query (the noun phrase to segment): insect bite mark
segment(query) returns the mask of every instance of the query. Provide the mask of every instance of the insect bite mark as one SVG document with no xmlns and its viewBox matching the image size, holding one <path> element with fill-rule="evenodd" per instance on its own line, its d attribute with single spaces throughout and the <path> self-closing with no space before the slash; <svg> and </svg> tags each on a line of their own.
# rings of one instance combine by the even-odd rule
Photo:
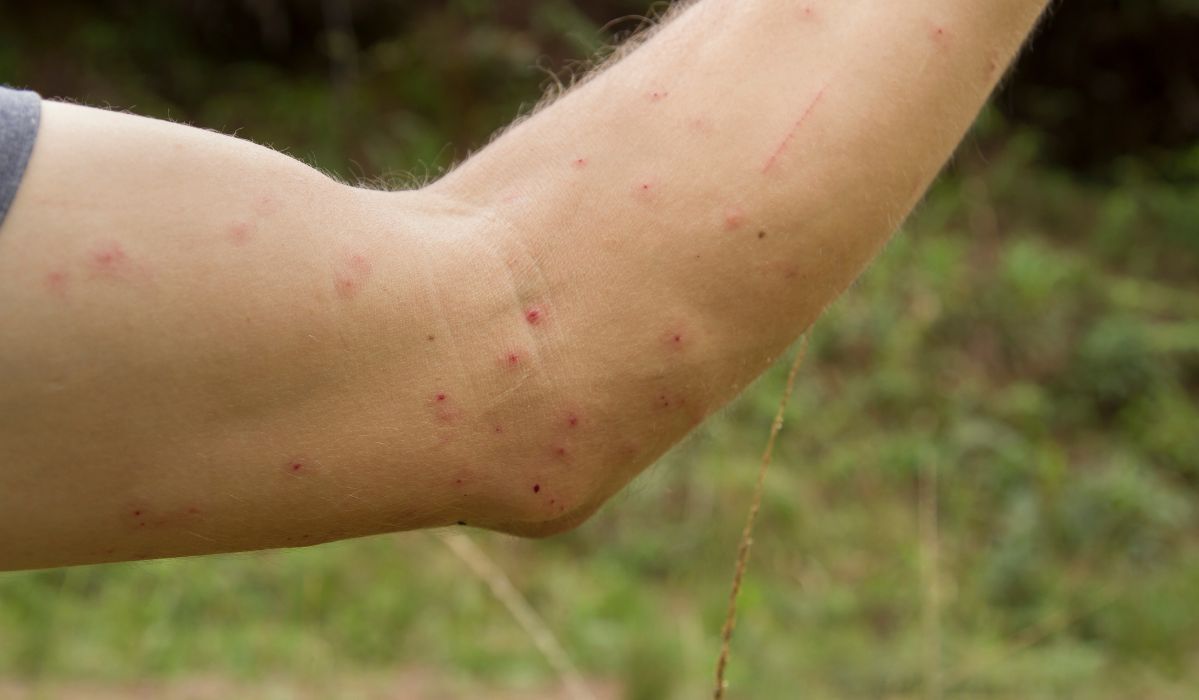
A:
<svg viewBox="0 0 1199 700">
<path fill-rule="evenodd" d="M 351 254 L 344 259 L 335 274 L 334 279 L 334 287 L 338 296 L 344 300 L 353 299 L 362 289 L 371 275 L 373 268 L 368 258 L 360 254 Z"/>
<path fill-rule="evenodd" d="M 530 325 L 539 325 L 544 319 L 545 313 L 540 307 L 531 307 L 525 311 L 525 320 Z"/>
<path fill-rule="evenodd" d="M 535 484 L 532 486 L 532 490 L 535 494 L 540 492 L 541 488 L 540 484 Z"/>
<path fill-rule="evenodd" d="M 253 233 L 253 228 L 249 222 L 239 221 L 230 225 L 227 230 L 227 238 L 233 245 L 240 246 L 244 245 L 250 241 Z"/>
<path fill-rule="evenodd" d="M 572 166 L 576 169 L 581 169 L 585 168 L 588 164 L 587 158 L 580 157 L 572 160 Z"/>
<path fill-rule="evenodd" d="M 739 208 L 733 207 L 726 210 L 723 217 L 724 229 L 727 231 L 734 231 L 742 227 L 745 221 L 745 213 Z"/>
<path fill-rule="evenodd" d="M 43 281 L 45 288 L 52 294 L 59 297 L 65 297 L 69 281 L 69 274 L 63 270 L 53 270 L 45 274 Z"/>
</svg>

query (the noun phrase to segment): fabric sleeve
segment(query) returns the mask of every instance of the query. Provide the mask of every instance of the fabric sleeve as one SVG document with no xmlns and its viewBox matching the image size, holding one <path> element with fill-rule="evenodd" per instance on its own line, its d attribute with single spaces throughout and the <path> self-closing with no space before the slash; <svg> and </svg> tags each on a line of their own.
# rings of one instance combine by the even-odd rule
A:
<svg viewBox="0 0 1199 700">
<path fill-rule="evenodd" d="M 0 86 L 0 228 L 14 199 L 30 157 L 40 121 L 41 99 L 37 93 Z"/>
</svg>

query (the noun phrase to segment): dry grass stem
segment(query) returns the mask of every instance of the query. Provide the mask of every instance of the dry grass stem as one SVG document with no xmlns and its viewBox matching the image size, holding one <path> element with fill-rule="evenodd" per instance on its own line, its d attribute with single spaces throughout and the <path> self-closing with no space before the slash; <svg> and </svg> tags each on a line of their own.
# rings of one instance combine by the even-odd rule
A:
<svg viewBox="0 0 1199 700">
<path fill-rule="evenodd" d="M 783 424 L 784 415 L 792 393 L 796 376 L 806 354 L 808 339 L 806 333 L 801 339 L 800 346 L 789 372 L 783 393 L 778 406 L 762 458 L 750 506 L 740 540 L 727 612 L 721 635 L 721 648 L 717 663 L 714 696 L 715 700 L 722 700 L 727 686 L 725 675 L 730 653 L 730 647 L 736 620 L 736 605 L 751 549 L 753 530 L 761 504 L 765 476 L 771 460 L 775 443 Z"/>
<path fill-rule="evenodd" d="M 440 532 L 437 536 L 471 571 L 476 577 L 485 582 L 495 596 L 511 614 L 558 675 L 569 696 L 575 700 L 594 700 L 594 696 L 587 686 L 562 646 L 544 622 L 499 566 L 466 535 Z"/>
</svg>

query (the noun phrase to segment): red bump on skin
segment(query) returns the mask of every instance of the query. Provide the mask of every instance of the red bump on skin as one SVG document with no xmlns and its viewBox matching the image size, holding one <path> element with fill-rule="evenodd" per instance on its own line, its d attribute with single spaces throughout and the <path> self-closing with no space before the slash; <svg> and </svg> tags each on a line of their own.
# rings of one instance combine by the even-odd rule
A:
<svg viewBox="0 0 1199 700">
<path fill-rule="evenodd" d="M 655 184 L 649 181 L 643 181 L 633 184 L 630 194 L 635 198 L 647 202 L 653 200 L 657 192 L 657 188 Z"/>
<path fill-rule="evenodd" d="M 647 94 L 648 99 L 652 102 L 658 102 L 668 97 L 669 93 L 668 91 L 658 90 L 660 91 L 652 91 Z"/>
<path fill-rule="evenodd" d="M 580 157 L 572 160 L 572 165 L 577 169 L 582 169 L 586 167 L 589 162 L 584 158 Z"/>
<path fill-rule="evenodd" d="M 62 270 L 52 270 L 45 275 L 44 280 L 45 288 L 56 296 L 64 297 L 66 294 L 69 277 L 68 273 Z"/>
<path fill-rule="evenodd" d="M 538 493 L 540 492 L 541 488 L 540 484 L 534 484 L 532 488 L 532 489 L 534 493 Z"/>
<path fill-rule="evenodd" d="M 947 29 L 943 26 L 935 24 L 932 24 L 929 31 L 930 39 L 935 43 L 943 47 L 947 45 L 951 37 Z"/>
<path fill-rule="evenodd" d="M 664 332 L 661 337 L 663 343 L 668 347 L 674 350 L 684 350 L 687 346 L 688 337 L 684 330 L 675 328 L 677 329 L 669 329 Z"/>
<path fill-rule="evenodd" d="M 808 20 L 812 20 L 816 19 L 816 11 L 811 5 L 807 5 L 802 8 L 801 14 L 803 19 Z"/>
<path fill-rule="evenodd" d="M 744 211 L 737 207 L 731 207 L 725 211 L 724 218 L 724 229 L 727 231 L 734 231 L 742 227 L 745 221 L 745 216 Z"/>
<path fill-rule="evenodd" d="M 503 433 L 503 431 L 502 426 L 498 424 L 494 426 L 494 432 L 498 434 Z"/>
<path fill-rule="evenodd" d="M 251 226 L 248 222 L 240 221 L 232 224 L 228 227 L 227 234 L 230 242 L 236 245 L 245 245 L 250 239 L 253 231 Z"/>
<path fill-rule="evenodd" d="M 347 257 L 340 268 L 335 274 L 334 287 L 339 297 L 347 300 L 356 296 L 372 273 L 372 267 L 370 261 L 364 256 L 360 254 L 352 254 Z"/>
<path fill-rule="evenodd" d="M 579 424 L 580 420 L 578 416 L 574 414 L 567 415 L 566 421 L 568 426 L 572 428 L 577 427 Z"/>
<path fill-rule="evenodd" d="M 430 404 L 433 409 L 435 417 L 441 422 L 446 423 L 454 423 L 462 416 L 462 412 L 454 406 L 448 395 L 444 392 L 438 392 L 432 398 Z"/>
<path fill-rule="evenodd" d="M 105 242 L 90 250 L 88 257 L 88 265 L 94 274 L 106 276 L 115 276 L 121 274 L 128 263 L 128 257 L 122 246 L 115 242 Z"/>
<path fill-rule="evenodd" d="M 501 365 L 509 369 L 516 369 L 522 364 L 522 356 L 519 350 L 512 350 L 504 354 L 500 359 Z"/>
<path fill-rule="evenodd" d="M 537 307 L 532 307 L 526 310 L 525 317 L 526 321 L 531 325 L 537 325 L 544 320 L 544 311 Z"/>
<path fill-rule="evenodd" d="M 293 462 L 289 464 L 288 469 L 293 473 L 301 471 L 303 467 L 303 464 L 299 462 Z"/>
<path fill-rule="evenodd" d="M 139 510 L 135 510 L 131 513 L 136 517 L 140 517 L 141 516 L 143 512 L 142 510 L 138 509 Z"/>
</svg>

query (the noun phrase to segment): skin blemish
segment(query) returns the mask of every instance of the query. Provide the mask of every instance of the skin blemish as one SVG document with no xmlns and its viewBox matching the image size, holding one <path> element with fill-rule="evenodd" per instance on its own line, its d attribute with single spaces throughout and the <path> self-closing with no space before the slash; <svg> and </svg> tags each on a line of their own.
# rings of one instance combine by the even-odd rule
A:
<svg viewBox="0 0 1199 700">
<path fill-rule="evenodd" d="M 281 204 L 277 198 L 268 194 L 258 197 L 253 206 L 254 213 L 259 216 L 264 217 L 270 216 L 278 212 L 281 208 Z"/>
<path fill-rule="evenodd" d="M 457 525 L 462 526 L 466 526 L 467 522 L 463 520 L 460 520 L 456 522 Z"/>
<path fill-rule="evenodd" d="M 586 158 L 579 157 L 572 161 L 572 166 L 577 169 L 582 169 L 586 167 L 588 163 Z"/>
<path fill-rule="evenodd" d="M 196 515 L 200 513 L 200 510 L 194 506 L 191 506 L 187 508 L 187 513 L 191 515 Z"/>
<path fill-rule="evenodd" d="M 765 239 L 767 236 L 767 232 L 764 230 L 759 230 L 757 234 L 757 238 L 761 240 L 761 239 Z"/>
<path fill-rule="evenodd" d="M 334 286 L 338 296 L 346 300 L 351 299 L 359 293 L 372 273 L 372 265 L 366 257 L 360 254 L 353 254 L 348 256 L 335 274 Z"/>
<path fill-rule="evenodd" d="M 253 231 L 252 226 L 247 222 L 235 222 L 228 227 L 227 232 L 227 237 L 232 244 L 240 246 L 246 244 L 251 238 Z"/>
<path fill-rule="evenodd" d="M 951 39 L 951 35 L 944 26 L 934 24 L 930 27 L 929 34 L 931 40 L 936 44 L 942 47 L 946 47 Z"/>
<path fill-rule="evenodd" d="M 432 342 L 435 340 L 435 335 L 430 334 L 426 337 L 427 341 Z"/>
<path fill-rule="evenodd" d="M 702 134 L 709 134 L 713 132 L 713 127 L 710 121 L 703 117 L 694 117 L 689 120 L 687 124 L 692 131 Z"/>
<path fill-rule="evenodd" d="M 132 511 L 133 516 L 138 517 L 139 517 L 143 514 L 142 510 L 139 509 L 137 510 Z"/>
<path fill-rule="evenodd" d="M 441 423 L 454 423 L 460 418 L 462 414 L 460 410 L 453 405 L 453 403 L 445 392 L 438 392 L 431 399 L 430 404 L 433 410 L 435 416 Z"/>
<path fill-rule="evenodd" d="M 69 280 L 69 274 L 62 270 L 52 270 L 45 275 L 44 280 L 44 285 L 49 292 L 59 297 L 65 297 Z"/>
<path fill-rule="evenodd" d="M 816 17 L 816 13 L 814 8 L 810 5 L 807 5 L 802 8 L 801 14 L 803 19 L 808 20 L 814 20 Z"/>
<path fill-rule="evenodd" d="M 540 484 L 534 484 L 531 490 L 535 493 L 539 493 L 541 489 L 541 488 Z"/>
<path fill-rule="evenodd" d="M 512 350 L 505 353 L 500 359 L 501 365 L 509 369 L 517 369 L 522 363 L 523 357 L 520 351 L 516 350 Z"/>
<path fill-rule="evenodd" d="M 657 194 L 657 187 L 653 182 L 647 181 L 641 181 L 633 185 L 630 192 L 632 197 L 643 202 L 649 202 L 653 200 Z"/>
<path fill-rule="evenodd" d="M 571 455 L 565 446 L 558 446 L 553 449 L 553 455 L 557 461 L 565 463 L 570 463 L 572 459 Z"/>
<path fill-rule="evenodd" d="M 124 276 L 128 272 L 129 262 L 128 255 L 120 244 L 115 242 L 107 242 L 98 245 L 88 253 L 87 264 L 94 276 L 113 278 Z"/>
<path fill-rule="evenodd" d="M 579 417 L 575 414 L 571 414 L 566 417 L 566 422 L 569 427 L 574 428 L 578 426 L 580 421 Z"/>
<path fill-rule="evenodd" d="M 525 318 L 528 324 L 533 325 L 539 325 L 544 319 L 544 311 L 538 307 L 531 307 L 525 311 Z"/>
<path fill-rule="evenodd" d="M 494 431 L 496 434 L 500 434 L 504 432 L 502 426 L 498 424 L 494 426 Z"/>
<path fill-rule="evenodd" d="M 822 87 L 801 115 L 793 124 L 775 149 L 763 164 L 761 171 L 764 174 L 770 171 L 784 152 L 825 94 L 828 85 Z"/>
<path fill-rule="evenodd" d="M 742 227 L 745 221 L 745 214 L 740 208 L 735 207 L 725 210 L 723 222 L 725 231 L 734 231 Z"/>
<path fill-rule="evenodd" d="M 652 102 L 659 102 L 669 96 L 669 91 L 659 90 L 655 90 L 657 91 L 652 91 L 647 94 L 647 98 Z"/>
<path fill-rule="evenodd" d="M 288 470 L 293 473 L 299 473 L 303 468 L 303 464 L 299 462 L 291 462 L 288 466 Z"/>
</svg>

